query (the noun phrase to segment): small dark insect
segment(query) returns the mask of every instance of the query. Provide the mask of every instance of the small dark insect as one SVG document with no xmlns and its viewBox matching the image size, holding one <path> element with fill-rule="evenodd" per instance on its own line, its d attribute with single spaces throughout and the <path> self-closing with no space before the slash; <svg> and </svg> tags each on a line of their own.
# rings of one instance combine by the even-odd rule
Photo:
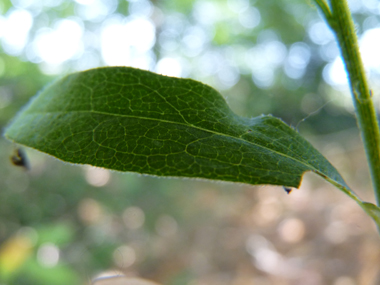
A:
<svg viewBox="0 0 380 285">
<path fill-rule="evenodd" d="M 11 163 L 16 166 L 23 167 L 26 169 L 29 169 L 29 165 L 25 152 L 20 148 L 16 148 L 13 152 L 13 153 L 10 157 Z"/>
<path fill-rule="evenodd" d="M 283 185 L 283 189 L 286 191 L 287 195 L 288 193 L 289 195 L 292 190 L 292 188 L 284 186 Z"/>
</svg>

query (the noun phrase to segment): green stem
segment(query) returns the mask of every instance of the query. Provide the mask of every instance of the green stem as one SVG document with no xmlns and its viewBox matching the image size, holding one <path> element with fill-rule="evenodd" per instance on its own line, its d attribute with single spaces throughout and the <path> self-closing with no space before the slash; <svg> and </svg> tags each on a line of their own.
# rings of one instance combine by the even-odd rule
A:
<svg viewBox="0 0 380 285">
<path fill-rule="evenodd" d="M 372 179 L 377 205 L 380 206 L 380 133 L 375 110 L 368 85 L 364 68 L 360 56 L 357 38 L 353 21 L 346 0 L 331 0 L 332 18 L 328 19 L 329 25 L 335 32 L 348 75 L 358 124 L 361 131 L 361 135 L 363 140 Z"/>
<path fill-rule="evenodd" d="M 323 14 L 327 21 L 328 22 L 329 22 L 332 16 L 331 13 L 330 9 L 328 5 L 325 1 L 326 0 L 315 0 L 315 1 L 317 5 L 321 10 Z"/>
</svg>

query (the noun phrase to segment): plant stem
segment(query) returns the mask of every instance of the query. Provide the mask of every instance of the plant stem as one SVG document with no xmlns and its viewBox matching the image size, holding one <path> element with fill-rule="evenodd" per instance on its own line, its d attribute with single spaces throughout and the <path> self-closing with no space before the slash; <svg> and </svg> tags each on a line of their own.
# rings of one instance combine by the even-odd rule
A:
<svg viewBox="0 0 380 285">
<path fill-rule="evenodd" d="M 347 73 L 348 73 L 351 91 L 356 112 L 357 121 L 359 126 L 366 153 L 375 194 L 377 205 L 380 206 L 380 133 L 375 110 L 368 85 L 365 72 L 360 55 L 357 38 L 353 21 L 346 0 L 331 0 L 332 16 L 328 22 L 335 33 L 340 47 L 342 56 L 344 60 Z"/>
<path fill-rule="evenodd" d="M 330 8 L 326 2 L 324 1 L 326 0 L 313 0 L 317 3 L 316 4 L 321 10 L 323 14 L 326 19 L 326 20 L 328 23 L 332 16 L 331 13 Z"/>
</svg>

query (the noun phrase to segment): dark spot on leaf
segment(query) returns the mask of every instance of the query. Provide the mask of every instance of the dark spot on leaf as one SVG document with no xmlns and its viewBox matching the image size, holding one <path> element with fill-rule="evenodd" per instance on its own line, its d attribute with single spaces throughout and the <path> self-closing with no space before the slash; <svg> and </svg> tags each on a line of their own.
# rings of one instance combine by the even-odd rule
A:
<svg viewBox="0 0 380 285">
<path fill-rule="evenodd" d="M 290 193 L 292 190 L 292 188 L 283 186 L 283 189 L 288 193 L 286 194 L 290 194 Z"/>
<path fill-rule="evenodd" d="M 30 168 L 28 163 L 27 158 L 24 151 L 22 149 L 18 148 L 16 148 L 10 158 L 12 164 L 16 166 L 23 167 L 26 169 Z"/>
</svg>

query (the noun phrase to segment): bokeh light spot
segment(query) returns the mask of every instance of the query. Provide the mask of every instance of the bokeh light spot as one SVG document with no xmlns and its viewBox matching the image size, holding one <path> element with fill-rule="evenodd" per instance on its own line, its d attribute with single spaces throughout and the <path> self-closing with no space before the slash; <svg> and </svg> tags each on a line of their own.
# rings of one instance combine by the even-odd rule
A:
<svg viewBox="0 0 380 285">
<path fill-rule="evenodd" d="M 70 19 L 63 19 L 56 22 L 53 29 L 49 28 L 42 28 L 38 31 L 33 44 L 34 52 L 40 59 L 48 64 L 55 65 L 63 64 L 63 62 L 81 54 L 83 46 L 82 40 L 83 32 L 82 24 L 76 20 Z"/>
<path fill-rule="evenodd" d="M 221 7 L 215 3 L 211 1 L 200 0 L 202 1 L 196 1 L 194 5 L 193 11 L 194 17 L 197 21 L 203 25 L 207 26 L 211 26 L 215 24 L 225 13 L 224 14 L 222 10 L 221 12 Z"/>
<path fill-rule="evenodd" d="M 258 9 L 254 7 L 251 7 L 243 11 L 239 14 L 239 21 L 242 26 L 248 29 L 252 29 L 256 27 L 260 24 L 261 20 L 261 15 Z"/>
<path fill-rule="evenodd" d="M 281 238 L 285 241 L 289 243 L 295 243 L 300 242 L 303 238 L 305 234 L 305 225 L 300 219 L 294 218 L 283 220 L 279 226 L 279 233 Z"/>
<path fill-rule="evenodd" d="M 380 73 L 380 28 L 374 28 L 376 29 L 371 29 L 366 31 L 363 35 L 360 40 L 360 48 L 364 65 L 367 69 L 376 71 L 376 72 Z"/>
<path fill-rule="evenodd" d="M 334 282 L 333 285 L 354 285 L 358 284 L 350 277 L 346 276 L 340 276 L 342 277 L 338 277 Z"/>
<path fill-rule="evenodd" d="M 337 221 L 329 224 L 327 228 L 324 231 L 324 235 L 329 242 L 333 244 L 339 244 L 343 242 L 347 239 L 348 235 L 348 231 L 347 228 L 344 223 Z"/>
<path fill-rule="evenodd" d="M 135 66 L 133 63 L 136 58 L 152 57 L 149 51 L 153 46 L 155 42 L 155 26 L 150 20 L 143 18 L 134 18 L 130 19 L 126 22 L 120 18 L 114 18 L 109 20 L 105 23 L 101 33 L 101 50 L 103 58 L 106 64 L 117 66 L 124 65 Z"/>
<path fill-rule="evenodd" d="M 109 182 L 111 177 L 110 173 L 107 169 L 99 168 L 88 166 L 89 167 L 85 167 L 85 177 L 87 182 L 91 185 L 96 187 L 100 187 L 104 186 Z"/>
<path fill-rule="evenodd" d="M 129 1 L 129 10 L 130 14 L 132 14 L 136 16 L 140 16 L 149 17 L 152 15 L 154 9 L 152 4 L 150 1 L 146 0 L 140 0 L 138 1 Z"/>
<path fill-rule="evenodd" d="M 161 216 L 157 219 L 155 227 L 158 234 L 163 237 L 168 237 L 172 236 L 176 234 L 178 230 L 178 225 L 175 219 L 172 217 L 168 215 L 165 215 Z"/>
<path fill-rule="evenodd" d="M 19 55 L 23 50 L 27 42 L 28 38 L 29 32 L 33 24 L 33 16 L 29 11 L 20 9 L 11 9 L 7 14 L 5 19 L 3 18 L 0 22 L 0 34 L 2 38 L 2 45 L 5 52 L 9 54 L 14 56 Z"/>
<path fill-rule="evenodd" d="M 156 66 L 156 72 L 163 75 L 178 77 L 181 77 L 182 73 L 182 68 L 180 63 L 177 59 L 168 57 L 166 57 L 159 60 Z"/>
<path fill-rule="evenodd" d="M 113 253 L 113 259 L 117 266 L 121 268 L 125 268 L 129 267 L 135 263 L 136 259 L 136 254 L 135 250 L 132 247 L 125 245 L 117 248 Z"/>
<path fill-rule="evenodd" d="M 229 8 L 236 13 L 239 13 L 245 11 L 249 6 L 249 0 L 228 0 L 227 3 Z"/>
<path fill-rule="evenodd" d="M 331 31 L 330 28 L 323 22 L 319 21 L 317 22 L 312 24 L 309 29 L 308 31 L 310 39 L 315 43 L 319 45 L 324 45 L 328 43 L 333 40 L 334 40 L 334 36 Z"/>
<path fill-rule="evenodd" d="M 187 56 L 192 57 L 196 56 L 202 51 L 207 38 L 206 35 L 205 31 L 200 27 L 195 26 L 186 30 L 182 42 L 184 45 L 185 49 L 184 51 Z"/>
<path fill-rule="evenodd" d="M 116 9 L 117 5 L 117 1 L 113 0 L 76 0 L 77 4 L 81 4 L 76 6 L 76 14 L 83 19 L 86 20 L 94 22 L 98 22 L 103 20 L 106 16 L 112 13 Z"/>
<path fill-rule="evenodd" d="M 253 257 L 253 261 L 256 267 L 261 270 L 273 274 L 277 274 L 283 270 L 281 266 L 283 262 L 283 257 L 276 251 L 271 243 L 261 235 L 251 235 L 246 242 L 246 248 L 249 254 Z"/>
<path fill-rule="evenodd" d="M 80 218 L 84 223 L 89 225 L 98 223 L 102 217 L 103 213 L 101 206 L 96 200 L 88 198 L 86 198 L 79 203 L 78 208 L 78 214 Z"/>
<path fill-rule="evenodd" d="M 124 211 L 122 216 L 125 226 L 129 229 L 137 229 L 143 226 L 145 219 L 145 215 L 143 211 L 138 207 L 133 207 L 135 206 L 127 208 L 125 211 Z"/>
<path fill-rule="evenodd" d="M 37 259 L 42 266 L 47 267 L 53 267 L 57 265 L 58 264 L 60 255 L 59 248 L 55 245 L 51 243 L 44 243 L 38 250 L 37 255 Z"/>
<path fill-rule="evenodd" d="M 287 76 L 293 79 L 297 79 L 300 78 L 304 75 L 305 71 L 310 59 L 311 55 L 309 46 L 307 44 L 300 42 L 296 43 L 294 43 L 290 48 L 288 55 L 287 60 L 284 66 L 284 70 Z"/>
<path fill-rule="evenodd" d="M 348 85 L 348 80 L 344 65 L 342 60 L 340 56 L 333 61 L 333 62 L 328 64 L 324 67 L 323 72 L 322 74 L 325 81 L 326 82 L 331 85 L 335 87 L 336 87 L 340 85 Z"/>
</svg>

